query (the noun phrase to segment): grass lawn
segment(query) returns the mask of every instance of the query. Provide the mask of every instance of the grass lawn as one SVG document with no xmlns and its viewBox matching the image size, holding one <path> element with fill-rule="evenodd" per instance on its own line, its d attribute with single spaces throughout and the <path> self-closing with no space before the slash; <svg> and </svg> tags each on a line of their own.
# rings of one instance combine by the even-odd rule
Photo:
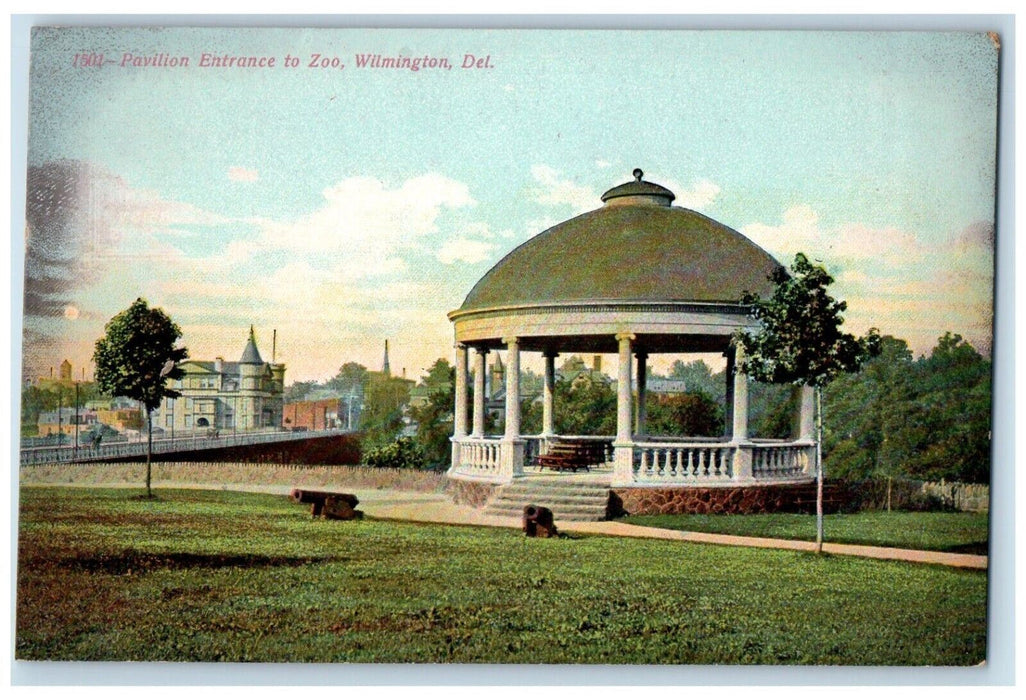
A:
<svg viewBox="0 0 1026 700">
<path fill-rule="evenodd" d="M 21 489 L 16 647 L 18 659 L 85 660 L 588 663 L 970 665 L 985 659 L 986 573 L 940 567 L 793 552 L 600 537 L 528 539 L 514 530 L 396 523 L 370 520 L 346 523 L 311 519 L 307 509 L 278 496 L 212 491 L 159 490 L 159 501 L 136 500 L 136 490 Z"/>
<path fill-rule="evenodd" d="M 968 513 L 924 512 L 919 513 L 895 511 L 824 515 L 824 539 L 831 542 L 979 554 L 988 554 L 988 514 Z M 816 519 L 814 515 L 780 514 L 758 514 L 754 515 L 668 515 L 634 516 L 623 518 L 624 522 L 646 526 L 677 530 L 759 537 L 814 541 L 816 536 Z"/>
</svg>

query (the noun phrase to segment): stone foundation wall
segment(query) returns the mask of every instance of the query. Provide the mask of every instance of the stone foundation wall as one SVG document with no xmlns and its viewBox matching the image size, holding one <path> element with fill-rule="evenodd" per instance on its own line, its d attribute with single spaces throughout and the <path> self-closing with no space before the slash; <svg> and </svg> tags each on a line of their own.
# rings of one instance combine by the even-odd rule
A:
<svg viewBox="0 0 1026 700">
<path fill-rule="evenodd" d="M 816 508 L 816 484 L 793 485 L 730 487 L 615 487 L 611 492 L 610 515 L 615 518 L 620 515 L 697 514 L 814 513 Z M 824 490 L 824 512 L 830 513 L 845 509 L 850 500 L 840 484 L 827 484 Z"/>
<path fill-rule="evenodd" d="M 477 508 L 484 507 L 489 499 L 499 487 L 494 484 L 467 481 L 456 479 L 446 479 L 445 492 L 456 505 L 467 505 Z"/>
</svg>

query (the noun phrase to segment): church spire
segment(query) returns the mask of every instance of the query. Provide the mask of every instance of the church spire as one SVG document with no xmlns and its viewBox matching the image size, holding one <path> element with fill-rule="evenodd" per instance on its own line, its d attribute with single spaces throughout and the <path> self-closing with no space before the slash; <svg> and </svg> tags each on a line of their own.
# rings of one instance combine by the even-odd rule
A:
<svg viewBox="0 0 1026 700">
<path fill-rule="evenodd" d="M 382 373 L 387 376 L 390 376 L 390 368 L 388 352 L 388 341 L 386 338 L 385 343 L 384 356 L 382 369 Z"/>
</svg>

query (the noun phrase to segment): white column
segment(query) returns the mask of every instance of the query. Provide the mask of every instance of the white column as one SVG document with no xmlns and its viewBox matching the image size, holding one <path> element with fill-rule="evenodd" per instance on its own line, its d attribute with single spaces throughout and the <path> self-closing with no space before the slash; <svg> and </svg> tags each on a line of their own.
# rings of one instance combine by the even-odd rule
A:
<svg viewBox="0 0 1026 700">
<path fill-rule="evenodd" d="M 631 429 L 631 405 L 632 401 L 631 382 L 631 341 L 635 335 L 627 333 L 621 333 L 616 336 L 619 346 L 619 357 L 617 397 L 617 441 L 623 443 L 630 443 L 632 438 Z"/>
<path fill-rule="evenodd" d="M 801 388 L 801 395 L 799 411 L 799 440 L 806 441 L 815 441 L 815 388 L 804 384 Z"/>
<path fill-rule="evenodd" d="M 614 468 L 613 485 L 627 485 L 633 483 L 633 444 L 631 432 L 631 406 L 632 402 L 631 381 L 631 345 L 634 335 L 629 333 L 621 333 L 616 336 L 618 343 L 617 414 L 617 435 L 613 444 L 614 450 Z"/>
<path fill-rule="evenodd" d="M 485 399 L 485 380 L 487 348 L 476 348 L 473 405 L 473 418 L 472 437 L 479 438 L 483 437 L 484 433 Z"/>
<path fill-rule="evenodd" d="M 748 377 L 738 369 L 744 358 L 743 346 L 737 345 L 736 350 L 734 379 L 733 386 L 734 390 L 733 403 L 733 442 L 746 441 L 748 437 Z"/>
<path fill-rule="evenodd" d="M 555 360 L 558 354 L 547 351 L 544 356 L 545 360 L 545 368 L 543 382 L 543 417 L 542 436 L 547 437 L 554 435 L 554 415 L 553 411 L 554 397 L 555 371 Z"/>
<path fill-rule="evenodd" d="M 525 441 L 520 438 L 520 424 L 521 416 L 519 387 L 520 383 L 520 363 L 518 338 L 513 337 L 502 339 L 507 346 L 506 381 L 505 431 L 501 451 L 501 469 L 505 478 L 510 480 L 514 477 L 523 475 Z"/>
<path fill-rule="evenodd" d="M 519 384 L 520 377 L 519 347 L 517 338 L 513 337 L 504 339 L 508 352 L 506 367 L 506 373 L 505 438 L 512 439 L 520 437 L 520 422 L 521 414 Z"/>
<path fill-rule="evenodd" d="M 459 439 L 467 436 L 467 409 L 466 402 L 467 398 L 468 352 L 467 347 L 461 343 L 457 343 L 456 349 L 455 394 L 454 417 L 454 438 Z"/>
<path fill-rule="evenodd" d="M 647 392 L 647 353 L 640 352 L 635 355 L 637 363 L 636 366 L 636 377 L 638 401 L 637 408 L 637 414 L 635 418 L 635 433 L 639 435 L 644 435 L 646 431 L 646 424 L 647 412 L 646 408 Z"/>
<path fill-rule="evenodd" d="M 751 443 L 748 443 L 748 376 L 740 371 L 744 358 L 743 346 L 737 345 L 735 353 L 733 392 L 733 424 L 732 441 L 737 444 L 733 464 L 733 480 L 737 482 L 750 482 L 753 478 L 753 452 Z"/>
</svg>

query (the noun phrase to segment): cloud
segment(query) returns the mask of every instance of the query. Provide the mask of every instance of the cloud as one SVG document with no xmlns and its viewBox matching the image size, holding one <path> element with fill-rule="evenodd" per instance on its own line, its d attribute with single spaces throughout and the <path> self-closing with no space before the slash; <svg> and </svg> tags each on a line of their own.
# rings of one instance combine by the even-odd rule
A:
<svg viewBox="0 0 1026 700">
<path fill-rule="evenodd" d="M 472 207 L 475 203 L 466 185 L 439 174 L 429 173 L 408 179 L 397 187 L 390 188 L 374 177 L 356 177 L 345 179 L 322 191 L 323 202 L 320 208 L 310 214 L 288 222 L 260 220 L 260 240 L 255 246 L 286 251 L 290 254 L 329 255 L 351 276 L 360 277 L 392 273 L 406 269 L 402 254 L 419 247 L 426 237 L 439 231 L 439 220 L 443 213 Z"/>
<path fill-rule="evenodd" d="M 259 175 L 258 171 L 240 166 L 230 166 L 227 172 L 228 179 L 234 182 L 255 182 L 259 180 Z"/>
<path fill-rule="evenodd" d="M 474 264 L 484 261 L 491 255 L 495 248 L 494 244 L 482 241 L 477 241 L 462 237 L 456 237 L 446 241 L 436 254 L 437 259 L 444 264 L 449 265 L 459 262 Z"/>
<path fill-rule="evenodd" d="M 742 233 L 782 260 L 790 260 L 799 251 L 842 269 L 855 262 L 868 262 L 903 267 L 922 258 L 929 250 L 914 234 L 894 227 L 872 228 L 860 223 L 847 223 L 835 229 L 826 230 L 821 227 L 818 213 L 805 203 L 786 210 L 779 225 L 755 223 L 741 227 Z"/>
<path fill-rule="evenodd" d="M 671 180 L 667 180 L 661 183 L 676 194 L 673 205 L 698 211 L 708 208 L 716 199 L 722 191 L 718 185 L 707 179 L 702 179 L 695 182 L 689 187 L 684 187 Z"/>
<path fill-rule="evenodd" d="M 816 211 L 804 204 L 787 209 L 778 225 L 755 223 L 741 228 L 742 232 L 784 262 L 790 262 L 796 252 L 803 252 L 825 265 L 835 277 L 834 295 L 847 301 L 849 310 L 846 318 L 854 332 L 862 332 L 874 326 L 908 340 L 917 353 L 928 352 L 943 333 L 949 331 L 960 333 L 982 352 L 989 352 L 991 345 L 993 262 L 993 226 L 986 222 L 978 222 L 951 234 L 945 241 L 928 243 L 912 232 L 893 227 L 872 227 L 860 222 L 851 222 L 832 228 L 824 228 Z"/>
<path fill-rule="evenodd" d="M 605 169 L 611 167 L 612 163 L 610 161 L 603 159 L 596 159 L 595 164 L 598 168 Z"/>
<path fill-rule="evenodd" d="M 533 200 L 546 206 L 561 207 L 569 206 L 574 215 L 595 209 L 601 203 L 599 194 L 589 187 L 579 185 L 571 180 L 562 177 L 560 172 L 546 165 L 536 165 L 531 167 L 531 174 L 536 184 L 529 192 L 530 196 Z"/>
</svg>

